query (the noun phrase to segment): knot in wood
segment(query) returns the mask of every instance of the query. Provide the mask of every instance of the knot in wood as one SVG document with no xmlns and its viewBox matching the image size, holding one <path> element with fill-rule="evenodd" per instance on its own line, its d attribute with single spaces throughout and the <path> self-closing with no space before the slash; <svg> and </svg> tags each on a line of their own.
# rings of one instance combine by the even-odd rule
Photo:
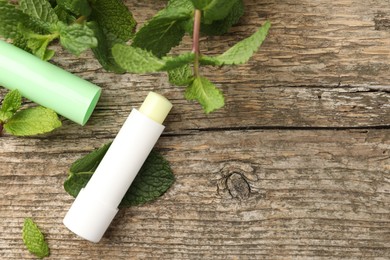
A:
<svg viewBox="0 0 390 260">
<path fill-rule="evenodd" d="M 249 184 L 243 174 L 236 172 L 234 172 L 228 176 L 226 180 L 226 185 L 229 192 L 232 197 L 241 200 L 245 200 L 249 198 L 250 194 L 250 188 Z"/>
</svg>

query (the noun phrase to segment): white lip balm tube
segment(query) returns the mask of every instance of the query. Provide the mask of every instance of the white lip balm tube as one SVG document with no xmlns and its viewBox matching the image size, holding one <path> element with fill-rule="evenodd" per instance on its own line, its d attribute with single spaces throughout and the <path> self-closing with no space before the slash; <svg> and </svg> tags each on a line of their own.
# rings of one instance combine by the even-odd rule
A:
<svg viewBox="0 0 390 260">
<path fill-rule="evenodd" d="M 152 149 L 165 128 L 162 124 L 172 107 L 172 104 L 164 97 L 151 91 L 141 106 L 139 110 L 133 109 L 108 150 L 86 187 L 81 190 L 65 217 L 63 221 L 64 225 L 73 232 L 83 238 L 95 243 L 99 242 L 111 222 L 118 211 L 118 206 Z"/>
</svg>

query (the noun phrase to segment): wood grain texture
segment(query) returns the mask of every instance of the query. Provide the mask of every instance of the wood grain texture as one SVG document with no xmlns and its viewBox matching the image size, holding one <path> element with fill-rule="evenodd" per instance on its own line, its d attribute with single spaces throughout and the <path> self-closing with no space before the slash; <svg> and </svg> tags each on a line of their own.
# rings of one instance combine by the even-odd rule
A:
<svg viewBox="0 0 390 260">
<path fill-rule="evenodd" d="M 35 259 L 26 250 L 21 239 L 21 228 L 25 217 L 32 217 L 45 233 L 51 249 L 50 259 L 381 259 L 390 259 L 390 14 L 390 2 L 381 0 L 301 1 L 286 0 L 276 1 L 245 0 L 246 12 L 240 23 L 225 36 L 202 38 L 202 50 L 208 54 L 218 54 L 250 34 L 268 18 L 272 23 L 271 33 L 260 50 L 247 65 L 221 68 L 202 68 L 202 73 L 222 88 L 226 98 L 227 107 L 209 115 L 204 115 L 198 104 L 183 100 L 184 89 L 170 86 L 165 74 L 131 75 L 117 75 L 105 72 L 88 51 L 77 58 L 54 46 L 58 54 L 52 62 L 103 87 L 103 95 L 89 123 L 84 128 L 66 120 L 62 128 L 46 136 L 30 138 L 0 137 L 0 259 Z M 166 122 L 167 128 L 157 147 L 171 164 L 176 180 L 170 190 L 156 202 L 121 210 L 100 243 L 93 244 L 76 237 L 62 225 L 62 220 L 74 199 L 64 192 L 63 185 L 70 164 L 81 156 L 109 141 L 114 137 L 133 106 L 137 107 L 150 90 L 161 92 L 173 102 L 174 108 Z M 165 1 L 145 1 L 125 0 L 141 25 L 164 5 Z M 191 42 L 188 37 L 174 52 L 181 52 L 190 48 Z"/>
<path fill-rule="evenodd" d="M 24 216 L 32 216 L 46 233 L 52 252 L 52 259 L 116 259 L 139 258 L 190 259 L 263 258 L 327 257 L 354 258 L 359 257 L 385 259 L 390 255 L 390 175 L 390 134 L 387 130 L 363 131 L 277 131 L 228 131 L 196 132 L 190 135 L 164 136 L 157 145 L 170 162 L 176 177 L 175 185 L 158 201 L 142 206 L 121 210 L 102 242 L 96 245 L 75 237 L 60 223 L 73 199 L 62 190 L 62 185 L 68 165 L 81 154 L 79 143 L 87 143 L 92 146 L 99 146 L 102 140 L 84 139 L 64 142 L 61 137 L 27 142 L 23 139 L 10 138 L 1 148 L 12 152 L 3 152 L 0 165 L 4 172 L 1 177 L 1 215 L 3 219 L 0 232 L 7 236 L 2 238 L 2 257 L 7 258 L 29 258 L 29 254 L 24 251 L 20 237 L 20 229 Z M 91 147 L 84 145 L 87 152 Z"/>
</svg>

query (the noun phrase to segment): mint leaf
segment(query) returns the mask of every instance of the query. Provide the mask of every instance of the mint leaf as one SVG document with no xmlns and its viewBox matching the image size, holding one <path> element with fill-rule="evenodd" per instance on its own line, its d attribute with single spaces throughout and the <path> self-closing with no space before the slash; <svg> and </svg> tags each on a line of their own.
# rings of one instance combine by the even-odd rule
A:
<svg viewBox="0 0 390 260">
<path fill-rule="evenodd" d="M 104 145 L 98 149 L 92 152 L 77 160 L 72 164 L 69 171 L 69 175 L 67 179 L 64 183 L 64 188 L 68 194 L 74 197 L 77 196 L 81 189 L 85 187 L 89 180 L 106 153 L 110 146 L 111 142 Z"/>
<path fill-rule="evenodd" d="M 92 9 L 91 18 L 92 21 L 96 21 L 106 35 L 110 34 L 114 37 L 124 42 L 126 42 L 133 37 L 136 24 L 131 12 L 128 9 L 123 3 L 122 1 L 114 0 L 97 0 L 95 1 L 91 1 L 91 5 Z"/>
<path fill-rule="evenodd" d="M 27 40 L 27 46 L 31 51 L 34 55 L 45 61 L 49 60 L 54 56 L 55 52 L 56 51 L 50 50 L 47 49 L 47 48 L 49 44 L 53 39 L 50 35 L 37 35 L 37 37 L 35 38 L 31 38 Z"/>
<path fill-rule="evenodd" d="M 34 107 L 30 108 L 16 112 L 4 125 L 4 129 L 10 134 L 17 136 L 27 136 L 36 135 L 40 134 L 47 133 L 61 126 L 61 122 L 58 118 L 57 114 L 53 111 L 47 108 L 41 107 Z"/>
<path fill-rule="evenodd" d="M 185 65 L 168 71 L 169 81 L 171 83 L 178 86 L 186 86 L 190 84 L 192 82 L 193 78 L 192 72 L 189 65 L 187 64 Z"/>
<path fill-rule="evenodd" d="M 145 50 L 138 48 L 121 44 L 116 44 L 112 49 L 112 53 L 115 60 L 117 64 L 127 71 L 133 73 L 140 73 L 155 72 L 160 71 L 164 67 L 165 63 L 164 61 L 158 58 L 151 53 Z"/>
<path fill-rule="evenodd" d="M 111 51 L 113 45 L 121 41 L 109 34 L 105 34 L 99 25 L 95 22 L 90 22 L 88 26 L 94 31 L 94 34 L 98 42 L 98 47 L 91 48 L 96 58 L 105 70 L 110 71 L 117 73 L 124 73 L 125 71 L 116 63 Z"/>
<path fill-rule="evenodd" d="M 69 11 L 62 6 L 58 5 L 53 9 L 58 17 L 58 19 L 66 24 L 70 24 L 75 22 L 76 18 L 68 12 Z"/>
<path fill-rule="evenodd" d="M 120 207 L 127 207 L 142 204 L 155 199 L 162 195 L 172 184 L 174 180 L 169 164 L 158 152 L 152 151 L 150 154 L 131 185 L 120 204 Z M 74 197 L 78 195 L 81 189 L 85 187 L 102 159 L 107 151 L 111 143 L 109 143 L 81 158 L 72 164 L 67 180 L 64 183 L 64 188 L 68 194 Z"/>
<path fill-rule="evenodd" d="M 211 0 L 209 4 L 201 10 L 203 10 L 203 20 L 205 24 L 209 24 L 216 20 L 220 20 L 223 19 L 231 12 L 232 8 L 238 0 Z"/>
<path fill-rule="evenodd" d="M 50 4 L 47 0 L 20 0 L 19 4 L 21 9 L 24 13 L 37 20 L 50 24 L 54 24 L 58 22 L 58 18 L 56 14 Z"/>
<path fill-rule="evenodd" d="M 22 233 L 23 241 L 30 253 L 34 254 L 35 255 L 40 258 L 48 257 L 50 253 L 48 245 L 42 233 L 35 223 L 33 221 L 31 218 L 25 218 Z"/>
<path fill-rule="evenodd" d="M 90 16 L 90 21 L 89 26 L 94 32 L 99 44 L 97 47 L 92 48 L 93 53 L 103 67 L 108 71 L 112 71 L 116 73 L 122 73 L 126 72 L 117 63 L 113 57 L 111 49 L 116 44 L 125 44 L 134 34 L 136 23 L 131 13 L 121 1 L 113 0 L 100 0 L 91 2 L 92 12 Z"/>
<path fill-rule="evenodd" d="M 67 179 L 64 183 L 64 188 L 67 193 L 73 197 L 76 198 L 81 190 L 82 189 L 86 186 L 92 176 L 94 172 L 79 172 L 75 173 L 73 172 L 69 172 L 69 175 Z"/>
<path fill-rule="evenodd" d="M 161 10 L 158 14 L 163 14 L 166 12 L 175 12 L 176 10 L 185 11 L 192 14 L 192 13 L 194 10 L 194 6 L 192 2 L 192 0 L 170 0 L 168 3 L 166 8 Z"/>
<path fill-rule="evenodd" d="M 208 6 L 212 1 L 213 0 L 191 0 L 193 4 L 196 9 L 202 10 Z"/>
<path fill-rule="evenodd" d="M 132 46 L 141 48 L 149 51 L 153 53 L 156 57 L 161 57 L 167 54 L 173 47 L 178 45 L 182 39 L 185 33 L 184 29 L 181 22 L 185 20 L 190 18 L 190 14 L 186 12 L 177 12 L 171 13 L 165 12 L 164 14 L 158 15 L 153 18 L 136 33 L 133 41 Z"/>
<path fill-rule="evenodd" d="M 13 115 L 21 106 L 22 98 L 20 92 L 16 89 L 7 93 L 2 102 L 2 105 L 0 111 L 6 112 L 10 112 Z"/>
<path fill-rule="evenodd" d="M 239 42 L 232 47 L 224 53 L 217 57 L 218 61 L 223 64 L 242 64 L 248 61 L 255 51 L 257 51 L 265 39 L 268 33 L 269 29 L 271 25 L 268 20 L 263 26 L 258 29 L 258 31 L 251 36 Z"/>
<path fill-rule="evenodd" d="M 167 191 L 174 181 L 174 175 L 173 175 L 168 161 L 160 154 L 158 152 L 152 151 L 149 155 L 129 189 L 126 193 L 120 204 L 120 207 L 126 207 L 144 204 L 144 203 L 155 200 Z"/>
<path fill-rule="evenodd" d="M 2 123 L 6 121 L 10 118 L 11 118 L 13 114 L 12 112 L 8 112 L 0 111 L 0 132 L 2 132 L 3 126 L 2 128 Z"/>
<path fill-rule="evenodd" d="M 216 88 L 214 84 L 207 79 L 203 77 L 196 77 L 189 87 L 187 87 L 185 94 L 186 100 L 197 100 L 201 105 L 205 113 L 209 113 L 215 110 L 224 106 L 224 99 L 223 95 L 220 90 Z"/>
<path fill-rule="evenodd" d="M 13 40 L 12 44 L 15 46 L 28 52 L 32 52 L 31 51 L 27 46 L 28 39 L 21 34 L 17 35 L 14 39 L 13 37 Z"/>
<path fill-rule="evenodd" d="M 133 73 L 143 73 L 150 72 L 167 71 L 182 66 L 191 62 L 194 58 L 194 54 L 189 52 L 173 57 L 164 57 L 160 59 L 149 52 L 145 50 L 138 48 L 122 44 L 117 44 L 113 46 L 112 52 L 115 60 L 117 64 L 127 71 Z"/>
<path fill-rule="evenodd" d="M 269 29 L 271 25 L 268 20 L 263 26 L 258 29 L 256 33 L 245 39 L 239 42 L 222 54 L 216 57 L 202 56 L 200 60 L 202 64 L 207 65 L 216 65 L 218 66 L 227 64 L 231 65 L 238 64 L 242 64 L 248 61 L 255 51 L 257 51 L 265 39 L 268 33 Z"/>
<path fill-rule="evenodd" d="M 227 16 L 223 19 L 214 21 L 210 24 L 201 23 L 201 30 L 202 34 L 209 35 L 222 35 L 228 32 L 231 27 L 238 22 L 240 18 L 244 13 L 244 4 L 242 0 L 237 0 L 236 2 L 231 9 L 231 10 Z"/>
<path fill-rule="evenodd" d="M 58 6 L 62 7 L 67 10 L 75 14 L 80 15 L 86 16 L 90 15 L 91 11 L 91 8 L 87 0 L 57 0 L 57 2 Z"/>
<path fill-rule="evenodd" d="M 162 59 L 165 63 L 163 67 L 160 70 L 168 71 L 185 65 L 190 63 L 194 61 L 194 53 L 190 52 L 188 52 L 176 56 L 168 57 L 163 57 L 163 59 Z"/>
<path fill-rule="evenodd" d="M 0 0 L 0 36 L 2 36 L 7 39 L 9 38 L 13 39 L 17 37 L 19 35 L 18 30 L 18 24 L 23 21 L 27 19 L 27 16 L 22 12 L 18 9 L 17 9 L 15 5 L 10 4 L 7 0 Z"/>
<path fill-rule="evenodd" d="M 95 171 L 100 162 L 103 158 L 109 148 L 111 144 L 111 142 L 109 143 L 104 145 L 98 149 L 92 152 L 77 160 L 71 165 L 70 170 L 71 173 L 93 172 Z"/>
<path fill-rule="evenodd" d="M 57 27 L 60 37 L 60 42 L 63 47 L 72 53 L 76 55 L 80 55 L 84 51 L 90 48 L 98 46 L 97 40 L 94 36 L 94 32 L 87 25 L 75 23 L 71 25 L 67 25 L 62 22 L 58 22 Z"/>
<path fill-rule="evenodd" d="M 18 28 L 21 35 L 17 39 L 17 41 L 13 44 L 16 44 L 23 49 L 33 54 L 43 60 L 49 60 L 54 56 L 55 52 L 47 49 L 49 44 L 49 43 L 59 36 L 57 33 L 47 34 L 41 34 L 37 33 L 31 28 L 29 28 L 22 24 L 20 24 Z"/>
</svg>

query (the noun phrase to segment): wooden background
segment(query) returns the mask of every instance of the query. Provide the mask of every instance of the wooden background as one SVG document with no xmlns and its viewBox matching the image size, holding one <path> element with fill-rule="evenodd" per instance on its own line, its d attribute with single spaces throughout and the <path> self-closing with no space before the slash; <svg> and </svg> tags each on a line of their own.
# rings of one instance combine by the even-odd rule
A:
<svg viewBox="0 0 390 260">
<path fill-rule="evenodd" d="M 77 58 L 54 46 L 59 53 L 53 61 L 57 65 L 103 87 L 103 95 L 89 123 L 84 128 L 66 120 L 62 128 L 49 135 L 31 138 L 0 137 L 0 259 L 33 259 L 22 244 L 21 231 L 24 217 L 32 217 L 44 232 L 51 249 L 50 259 L 335 259 L 390 259 L 390 2 L 386 0 L 245 0 L 246 11 L 244 16 L 228 35 L 202 39 L 202 50 L 209 54 L 221 53 L 236 42 L 250 35 L 268 18 L 273 24 L 269 36 L 259 52 L 246 65 L 221 68 L 203 68 L 201 72 L 224 90 L 227 104 L 225 108 L 209 115 L 204 115 L 198 104 L 186 101 L 183 97 L 184 89 L 168 85 L 166 74 L 130 75 L 115 75 L 102 70 L 89 51 Z M 62 186 L 71 163 L 83 155 L 113 139 L 133 106 L 137 108 L 150 90 L 160 92 L 173 102 L 174 108 L 166 122 L 167 129 L 156 146 L 171 163 L 176 181 L 169 191 L 157 201 L 141 206 L 121 210 L 100 243 L 94 244 L 76 237 L 62 225 L 62 220 L 74 199 L 65 192 Z M 127 0 L 127 4 L 141 25 L 164 5 L 165 1 L 147 0 L 143 1 Z M 191 48 L 188 37 L 178 51 Z"/>
</svg>

